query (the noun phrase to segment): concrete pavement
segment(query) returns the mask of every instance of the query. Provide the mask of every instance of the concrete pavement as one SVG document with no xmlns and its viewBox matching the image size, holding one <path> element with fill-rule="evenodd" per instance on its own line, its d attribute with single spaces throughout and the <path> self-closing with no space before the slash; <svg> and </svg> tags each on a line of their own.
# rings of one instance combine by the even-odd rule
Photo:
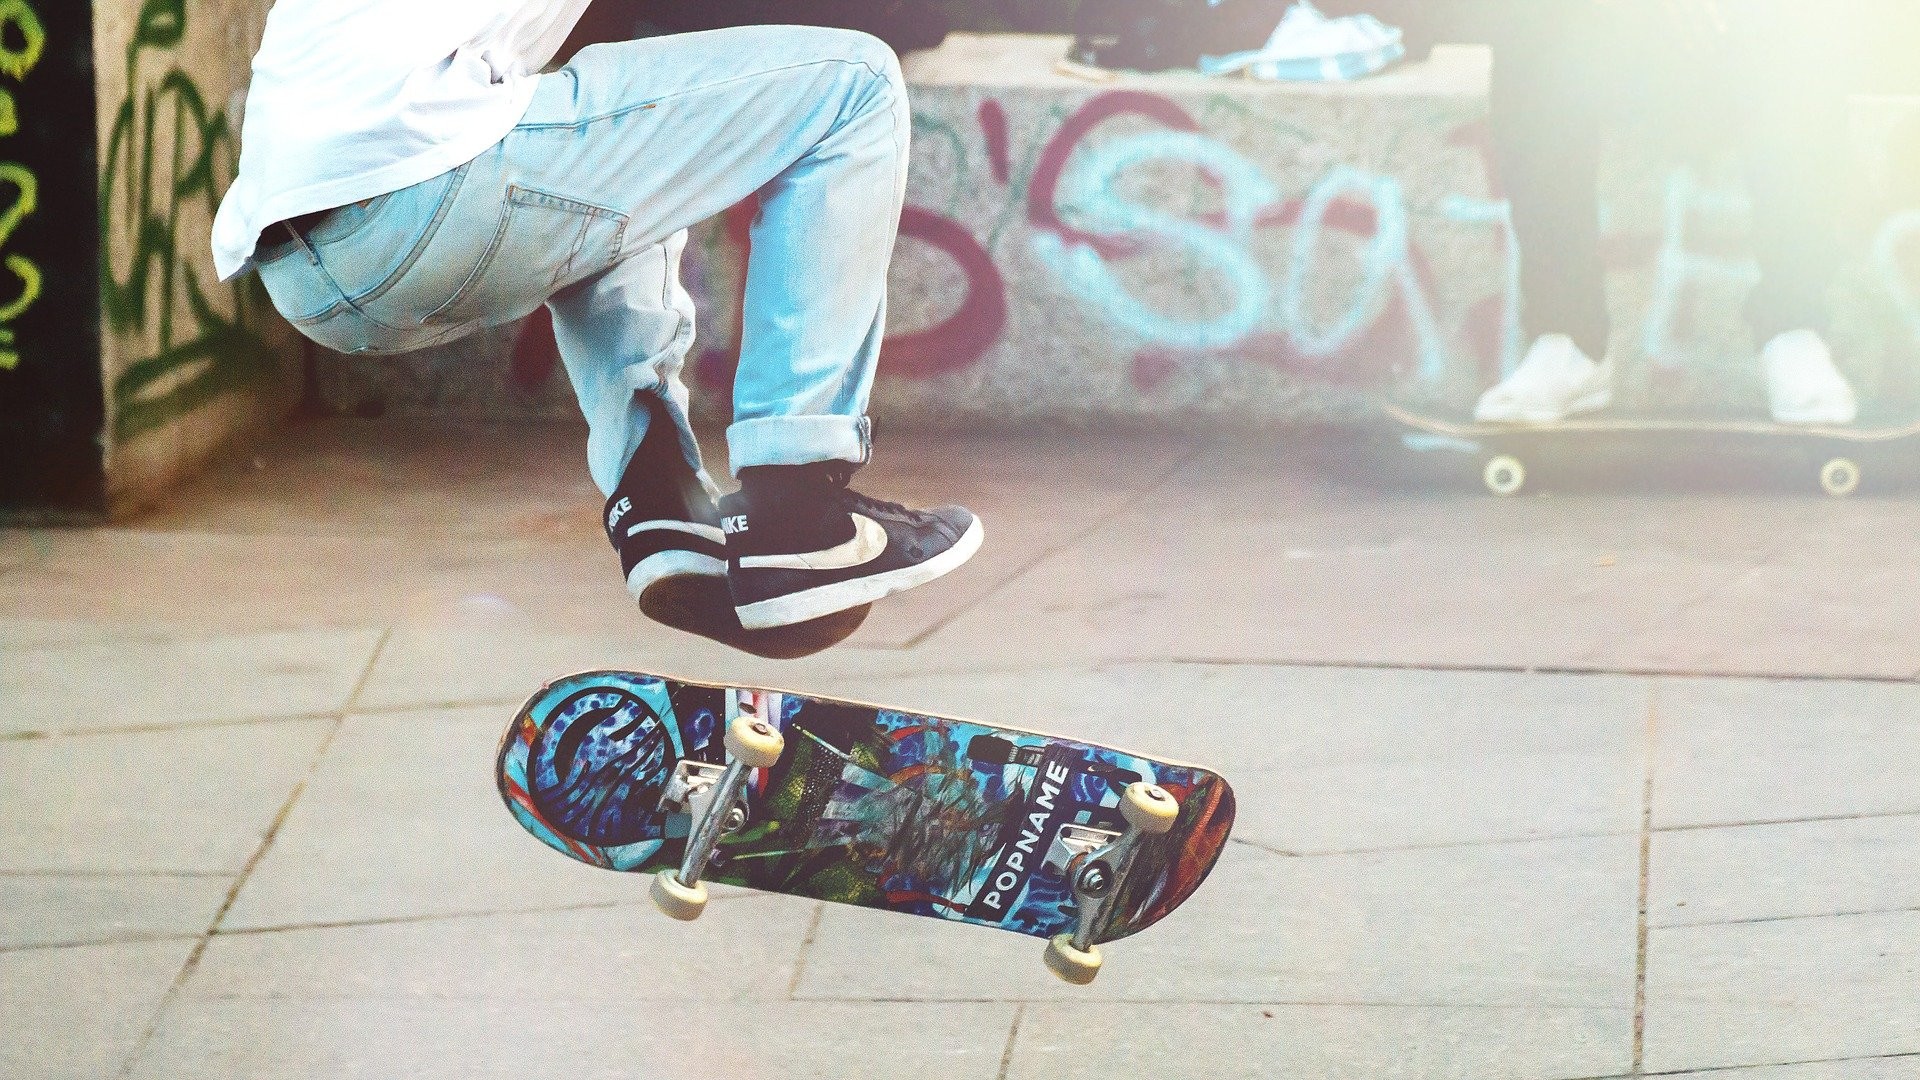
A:
<svg viewBox="0 0 1920 1080">
<path fill-rule="evenodd" d="M 93 531 L 0 533 L 0 1074 L 44 1078 L 720 1077 L 1045 1078 L 1113 1075 L 1559 1080 L 1693 1072 L 1736 1080 L 1909 1080 L 1920 1075 L 1920 604 L 1920 501 L 1760 494 L 1583 495 L 1513 501 L 1363 487 L 1304 467 L 1298 445 L 1158 438 L 886 439 L 862 486 L 888 498 L 964 500 L 988 521 L 988 548 L 955 578 L 882 607 L 848 646 L 792 665 L 752 660 L 645 625 L 624 599 L 572 426 L 337 423 L 295 429 L 143 521 Z M 491 753 L 512 709 L 546 677 L 604 664 L 749 680 L 1049 728 L 1218 765 L 1243 799 L 1237 838 L 1207 888 L 1159 929 L 1111 948 L 1107 973 L 1085 991 L 1053 983 L 1024 938 L 735 892 L 690 927 L 657 916 L 640 882 L 560 859 L 518 830 L 492 791 Z"/>
</svg>

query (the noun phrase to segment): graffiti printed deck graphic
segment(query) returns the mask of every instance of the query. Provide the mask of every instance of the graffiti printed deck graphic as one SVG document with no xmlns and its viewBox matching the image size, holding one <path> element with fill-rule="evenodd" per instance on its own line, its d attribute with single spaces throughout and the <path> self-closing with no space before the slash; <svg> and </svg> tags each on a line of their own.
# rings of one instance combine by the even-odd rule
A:
<svg viewBox="0 0 1920 1080">
<path fill-rule="evenodd" d="M 1077 853 L 1075 838 L 1124 833 L 1121 794 L 1137 780 L 1159 785 L 1180 802 L 1173 831 L 1145 838 L 1105 917 L 1098 941 L 1126 938 L 1160 920 L 1194 893 L 1217 860 L 1233 823 L 1235 799 L 1225 779 L 1199 767 L 1170 763 L 1079 742 L 970 722 L 800 695 L 752 690 L 754 706 L 784 734 L 784 749 L 775 766 L 754 773 L 745 795 L 746 819 L 718 844 L 706 881 L 988 926 L 1046 939 L 1075 930 L 1076 912 L 1068 871 Z M 615 870 L 647 873 L 680 866 L 690 826 L 690 814 L 662 809 L 669 783 L 684 762 L 724 765 L 729 689 L 627 672 L 597 672 L 560 679 L 537 694 L 516 718 L 500 750 L 498 782 L 508 805 L 523 826 L 550 846 L 581 861 Z"/>
<path fill-rule="evenodd" d="M 1759 420 L 1667 419 L 1588 415 L 1550 424 L 1492 424 L 1424 415 L 1390 403 L 1383 410 L 1388 420 L 1406 429 L 1400 441 L 1411 450 L 1465 454 L 1479 462 L 1482 481 L 1497 494 L 1518 494 L 1537 472 L 1614 467 L 1640 457 L 1650 466 L 1676 472 L 1694 471 L 1721 459 L 1782 459 L 1788 469 L 1836 497 L 1852 494 L 1867 480 L 1893 477 L 1910 478 L 1920 470 L 1919 422 L 1848 426 L 1794 426 Z"/>
</svg>

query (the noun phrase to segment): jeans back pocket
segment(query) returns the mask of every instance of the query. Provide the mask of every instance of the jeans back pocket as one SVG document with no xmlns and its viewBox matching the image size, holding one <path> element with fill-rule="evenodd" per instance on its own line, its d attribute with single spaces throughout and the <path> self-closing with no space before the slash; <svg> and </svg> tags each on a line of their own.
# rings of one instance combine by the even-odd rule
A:
<svg viewBox="0 0 1920 1080">
<path fill-rule="evenodd" d="M 495 233 L 471 273 L 445 303 L 425 316 L 425 323 L 442 325 L 480 322 L 493 325 L 516 319 L 534 310 L 561 286 L 607 269 L 618 259 L 629 218 L 610 209 L 511 183 L 507 189 Z"/>
</svg>

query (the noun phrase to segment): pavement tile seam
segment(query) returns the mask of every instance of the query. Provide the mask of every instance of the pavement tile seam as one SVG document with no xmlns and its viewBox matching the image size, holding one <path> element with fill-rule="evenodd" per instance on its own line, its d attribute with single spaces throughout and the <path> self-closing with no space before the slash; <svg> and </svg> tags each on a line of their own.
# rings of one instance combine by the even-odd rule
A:
<svg viewBox="0 0 1920 1080">
<path fill-rule="evenodd" d="M 1642 729 L 1642 799 L 1638 851 L 1633 1013 L 1630 1055 L 1632 1069 L 1637 1073 L 1644 1067 L 1648 1002 L 1648 979 L 1651 939 L 1651 896 L 1654 800 L 1657 777 L 1657 753 L 1661 702 L 1659 681 L 1649 681 L 1646 685 L 1645 719 Z"/>
<path fill-rule="evenodd" d="M 1417 661 L 1365 661 L 1235 657 L 1194 654 L 1151 658 L 1123 657 L 1093 663 L 1094 670 L 1165 665 L 1206 667 L 1373 671 L 1405 671 L 1474 674 L 1563 676 L 1590 678 L 1607 677 L 1681 680 L 1702 682 L 1755 681 L 1790 683 L 1855 683 L 1903 686 L 1920 683 L 1920 672 L 1907 676 L 1861 673 L 1848 674 L 1751 672 L 1735 674 L 1712 670 L 1676 667 L 1638 667 L 1614 663 L 1570 664 L 1526 664 L 1474 663 L 1441 659 Z"/>
<path fill-rule="evenodd" d="M 489 709 L 515 710 L 524 705 L 530 694 L 478 699 L 417 703 L 362 706 L 351 711 L 348 719 L 386 716 L 405 713 Z"/>
<path fill-rule="evenodd" d="M 1521 837 L 1498 837 L 1347 849 L 1316 849 L 1296 850 L 1282 848 L 1249 838 L 1231 837 L 1228 843 L 1245 847 L 1276 858 L 1289 859 L 1316 859 L 1514 846 L 1584 839 L 1616 839 L 1641 835 L 1630 831 L 1577 831 L 1562 833 L 1546 833 Z"/>
<path fill-rule="evenodd" d="M 1010 1024 L 1007 1038 L 996 1075 L 996 1080 L 1007 1080 L 1011 1070 L 1028 1003 L 1022 1002 L 1016 1008 Z"/>
<path fill-rule="evenodd" d="M 17 731 L 0 733 L 0 743 L 34 742 L 134 735 L 163 734 L 227 728 L 321 721 L 338 721 L 342 715 L 340 709 L 292 714 L 182 722 L 52 731 L 44 730 Z"/>
<path fill-rule="evenodd" d="M 148 934 L 135 933 L 115 935 L 111 937 L 18 945 L 0 945 L 0 955 L 27 953 L 37 953 L 104 946 L 113 946 L 192 941 L 198 940 L 202 935 L 188 933 L 168 934 L 164 933 Z"/>
<path fill-rule="evenodd" d="M 1864 1057 L 1833 1058 L 1705 1068 L 1680 1071 L 1635 1072 L 1606 1074 L 1567 1078 L 1567 1080 L 1644 1080 L 1655 1077 L 1700 1077 L 1707 1078 L 1729 1074 L 1740 1075 L 1770 1069 L 1817 1065 L 1838 1065 L 1903 1060 L 1920 1057 L 1911 1053 Z"/>
<path fill-rule="evenodd" d="M 197 626 L 170 628 L 155 626 L 130 626 L 108 622 L 86 623 L 84 638 L 77 640 L 48 639 L 11 644 L 8 649 L 9 654 L 20 656 L 94 646 L 115 646 L 213 643 L 238 636 L 269 636 L 311 633 L 350 633 L 380 630 L 379 626 L 363 623 L 318 623 L 304 621 L 280 626 L 264 625 L 238 630 L 229 627 Z M 11 620 L 0 618 L 0 632 L 4 632 Z"/>
<path fill-rule="evenodd" d="M 1738 1074 L 1766 1069 L 1787 1068 L 1799 1066 L 1830 1065 L 1912 1060 L 1920 1064 L 1920 1053 L 1900 1053 L 1859 1057 L 1823 1058 L 1764 1063 L 1749 1065 L 1736 1065 L 1674 1071 L 1664 1071 L 1589 1078 L 1587 1080 L 1635 1080 L 1639 1077 L 1710 1077 L 1723 1074 Z"/>
<path fill-rule="evenodd" d="M 1755 819 L 1717 822 L 1688 823 L 1655 827 L 1653 831 L 1657 834 L 1707 831 L 1832 822 L 1843 822 L 1920 817 L 1920 809 L 1899 809 L 1843 814 L 1812 815 L 1773 819 Z"/>
<path fill-rule="evenodd" d="M 1317 1008 L 1394 1011 L 1460 1011 L 1527 1014 L 1558 1013 L 1581 1015 L 1600 1013 L 1626 1015 L 1631 1011 L 1626 1006 L 1542 1004 L 1519 1004 L 1505 1002 L 1382 1000 L 1370 999 L 1211 998 L 1120 997 L 1087 999 L 1088 1006 L 1143 1006 L 1178 1010 L 1213 1007 Z M 797 997 L 795 1001 L 822 1004 L 1011 1004 L 1053 1006 L 1074 1004 L 1075 998 L 962 995 L 946 996 L 912 996 L 888 995 L 835 996 L 816 995 Z"/>
<path fill-rule="evenodd" d="M 1807 923 L 1815 921 L 1876 915 L 1920 913 L 1920 906 L 1896 905 L 1844 911 L 1692 921 L 1664 921 L 1657 926 L 1659 930 L 1759 925 L 1778 923 Z"/>
<path fill-rule="evenodd" d="M 1614 839 L 1636 836 L 1637 832 L 1621 830 L 1595 831 L 1546 832 L 1512 837 L 1489 837 L 1464 840 L 1340 849 L 1283 849 L 1257 840 L 1235 837 L 1230 842 L 1247 846 L 1277 857 L 1308 859 L 1405 853 L 1427 851 L 1468 849 L 1581 839 Z"/>
<path fill-rule="evenodd" d="M 351 920 L 293 923 L 213 929 L 208 936 L 215 938 L 250 937 L 277 934 L 441 923 L 472 919 L 559 914 L 574 912 L 639 909 L 652 910 L 651 900 L 638 899 L 629 901 L 590 902 L 560 905 L 497 908 Z M 719 905 L 732 906 L 770 899 L 771 894 L 740 892 L 723 893 L 716 890 L 709 898 L 710 908 Z"/>
<path fill-rule="evenodd" d="M 305 773 L 295 785 L 238 876 L 203 938 L 201 946 L 190 959 L 186 969 L 189 975 L 198 961 L 207 941 L 217 934 L 252 874 L 269 851 L 339 737 L 393 637 L 393 630 L 385 629 L 381 634 L 340 710 L 332 715 L 333 724 L 322 740 Z"/>
<path fill-rule="evenodd" d="M 35 878 L 51 878 L 83 880 L 203 879 L 226 879 L 232 875 L 214 871 L 180 870 L 135 870 L 121 871 L 101 870 L 17 869 L 0 869 L 0 879 Z"/>
<path fill-rule="evenodd" d="M 818 933 L 825 915 L 826 904 L 822 902 L 814 905 L 799 951 L 795 959 L 793 974 L 789 981 L 786 992 L 786 998 L 791 1001 L 798 1000 L 798 991 L 805 974 L 809 957 L 817 939 Z"/>
<path fill-rule="evenodd" d="M 393 634 L 390 629 L 381 632 L 341 708 L 334 714 L 332 726 L 321 740 L 302 777 L 293 787 L 266 831 L 224 897 L 220 906 L 149 1016 L 138 1037 L 120 1063 L 119 1075 L 126 1075 L 155 1039 L 166 1017 L 201 961 L 211 940 L 233 907 L 247 880 L 268 851 L 346 724 L 347 717 L 367 686 Z"/>
</svg>

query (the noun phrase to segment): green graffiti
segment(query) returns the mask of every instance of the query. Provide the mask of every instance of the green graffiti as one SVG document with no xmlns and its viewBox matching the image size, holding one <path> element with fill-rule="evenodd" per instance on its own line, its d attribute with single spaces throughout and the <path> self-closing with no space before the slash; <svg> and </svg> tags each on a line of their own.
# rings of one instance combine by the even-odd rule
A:
<svg viewBox="0 0 1920 1080">
<path fill-rule="evenodd" d="M 220 396 L 270 379 L 277 367 L 271 349 L 255 328 L 265 301 L 255 278 L 220 286 L 197 270 L 207 239 L 203 228 L 183 229 L 183 221 L 210 223 L 237 166 L 236 142 L 226 111 L 212 109 L 190 75 L 173 64 L 156 81 L 143 77 L 142 62 L 148 54 L 169 54 L 186 38 L 186 0 L 145 0 L 126 58 L 128 95 L 114 117 L 102 171 L 100 226 L 103 239 L 102 298 L 109 332 L 158 341 L 154 352 L 131 363 L 114 382 L 115 434 L 123 440 L 159 428 Z M 183 257 L 183 243 L 192 247 L 195 257 Z"/>
<path fill-rule="evenodd" d="M 0 73 L 22 83 L 42 59 L 46 38 L 44 28 L 34 10 L 23 0 L 0 0 Z M 11 324 L 26 312 L 42 295 L 42 275 L 37 265 L 22 255 L 8 254 L 0 262 L 21 283 L 18 297 L 0 303 L 0 370 L 15 370 L 23 360 L 16 346 L 16 333 Z M 36 211 L 38 203 L 38 177 L 25 165 L 0 161 L 0 185 L 10 186 L 14 193 L 11 203 L 0 209 L 0 250 L 4 249 L 21 223 Z M 0 138 L 19 133 L 19 112 L 12 92 L 0 86 Z M 17 48 L 8 42 L 17 38 Z"/>
<path fill-rule="evenodd" d="M 0 305 L 0 369 L 15 369 L 22 359 L 15 347 L 16 335 L 10 324 L 19 318 L 39 299 L 42 289 L 42 275 L 37 265 L 22 255 L 10 254 L 0 263 L 20 281 L 20 291 L 17 297 Z M 38 182 L 34 174 L 23 166 L 11 163 L 0 163 L 0 185 L 11 185 L 17 193 L 12 205 L 0 214 L 0 250 L 4 248 L 21 222 L 37 210 Z"/>
<path fill-rule="evenodd" d="M 44 51 L 46 35 L 35 11 L 23 0 L 0 0 L 0 73 L 22 82 L 39 62 Z M 6 45 L 4 28 L 12 28 L 19 36 L 22 44 L 16 49 Z"/>
</svg>

